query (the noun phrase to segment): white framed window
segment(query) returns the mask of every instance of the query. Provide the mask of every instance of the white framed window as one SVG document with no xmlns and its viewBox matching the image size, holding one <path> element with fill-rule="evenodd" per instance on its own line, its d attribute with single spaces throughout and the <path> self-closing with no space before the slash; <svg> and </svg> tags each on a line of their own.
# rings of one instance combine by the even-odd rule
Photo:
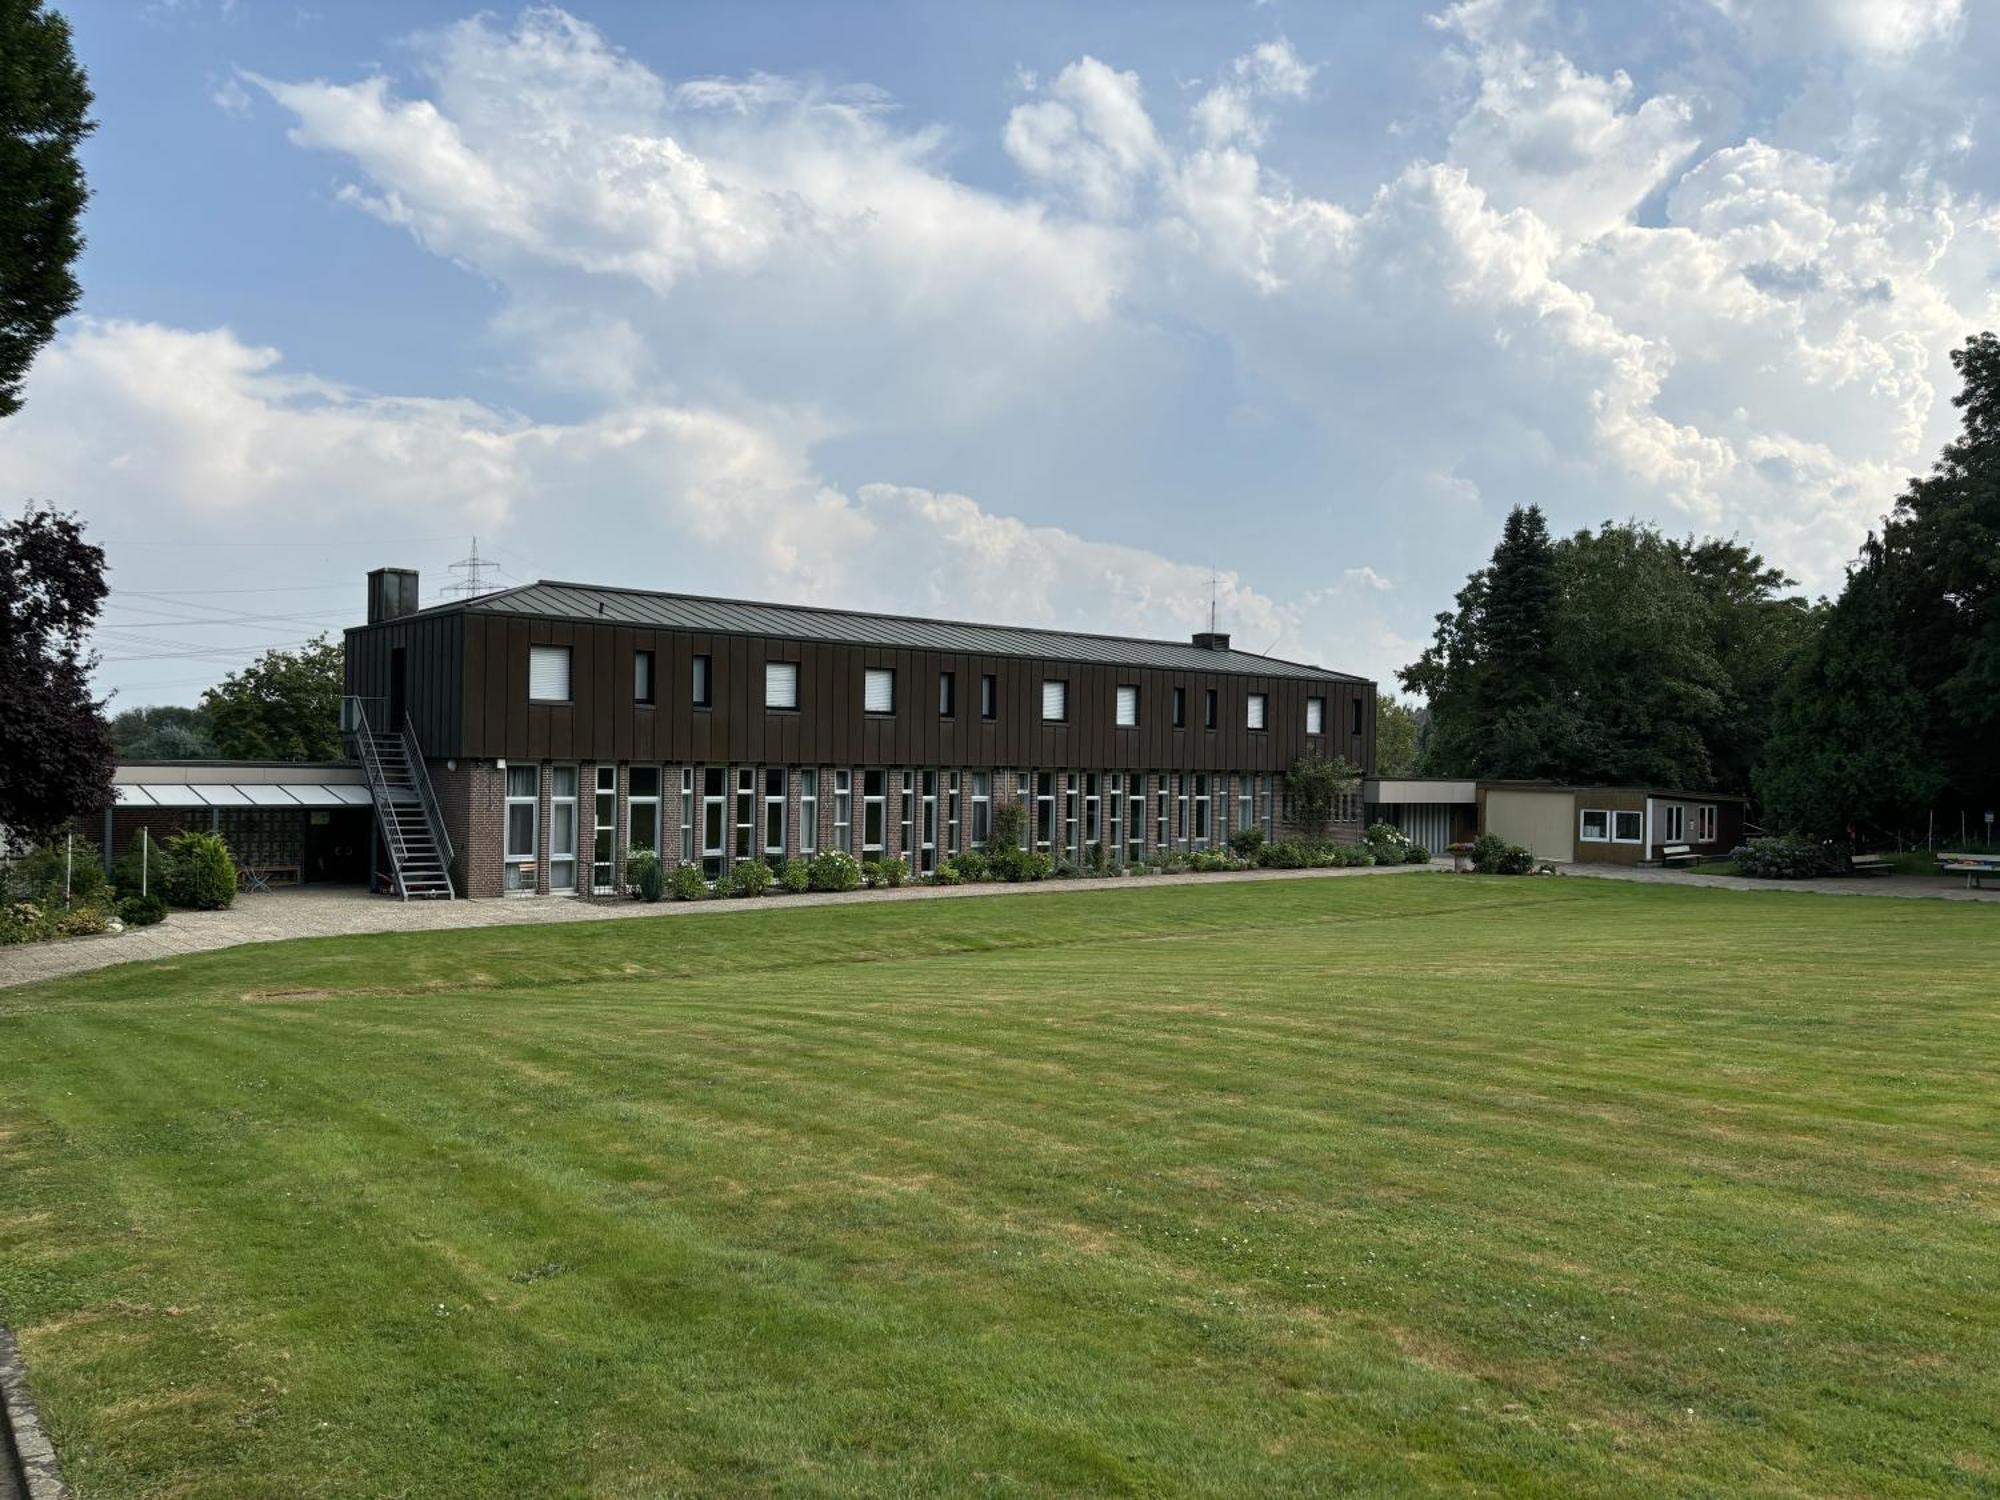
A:
<svg viewBox="0 0 2000 1500">
<path fill-rule="evenodd" d="M 1034 829 L 1035 849 L 1051 853 L 1056 831 L 1055 779 L 1053 773 L 1039 772 L 1036 781 L 1036 809 Z"/>
<path fill-rule="evenodd" d="M 1115 722 L 1118 727 L 1136 727 L 1138 723 L 1138 697 L 1139 691 L 1137 685 L 1121 685 L 1116 688 L 1116 713 Z"/>
<path fill-rule="evenodd" d="M 895 711 L 895 673 L 893 669 L 866 669 L 864 684 L 864 711 L 868 713 L 889 714 Z"/>
<path fill-rule="evenodd" d="M 1103 842 L 1101 781 L 1099 773 L 1087 773 L 1084 779 L 1084 822 L 1081 847 L 1086 853 L 1091 846 Z"/>
<path fill-rule="evenodd" d="M 552 891 L 573 892 L 576 886 L 579 772 L 577 766 L 557 766 L 551 774 L 550 863 L 550 884 Z"/>
<path fill-rule="evenodd" d="M 1122 810 L 1124 802 L 1122 773 L 1107 773 L 1104 782 L 1104 841 L 1108 857 L 1115 861 L 1122 861 L 1124 848 Z"/>
<path fill-rule="evenodd" d="M 843 852 L 852 853 L 852 804 L 851 771 L 843 769 L 834 772 L 834 847 Z"/>
<path fill-rule="evenodd" d="M 765 704 L 768 710 L 796 710 L 799 706 L 799 667 L 796 662 L 766 662 Z"/>
<path fill-rule="evenodd" d="M 1174 777 L 1175 787 L 1174 814 L 1174 841 L 1177 846 L 1185 846 L 1188 832 L 1189 808 L 1189 777 L 1184 773 Z"/>
<path fill-rule="evenodd" d="M 1207 773 L 1196 773 L 1194 780 L 1193 823 L 1192 837 L 1196 848 L 1207 849 L 1210 837 L 1210 814 L 1211 810 L 1210 779 Z"/>
<path fill-rule="evenodd" d="M 1064 814 L 1064 848 L 1072 859 L 1078 858 L 1079 850 L 1079 790 L 1077 773 L 1071 771 L 1065 779 Z"/>
<path fill-rule="evenodd" d="M 912 865 L 918 874 L 927 874 L 935 869 L 938 837 L 938 771 L 927 770 L 921 773 L 920 783 L 921 805 L 918 829 L 917 858 Z"/>
<path fill-rule="evenodd" d="M 1065 722 L 1067 717 L 1067 683 L 1061 680 L 1044 680 L 1042 686 L 1042 717 L 1045 722 Z"/>
<path fill-rule="evenodd" d="M 971 830 L 971 845 L 975 848 L 984 848 L 989 841 L 991 832 L 991 772 L 973 772 L 972 777 L 971 800 L 972 825 Z"/>
<path fill-rule="evenodd" d="M 1311 735 L 1319 735 L 1324 732 L 1325 700 L 1319 696 L 1307 699 L 1306 708 L 1306 734 Z"/>
<path fill-rule="evenodd" d="M 531 764 L 508 767 L 505 780 L 504 835 L 505 887 L 509 893 L 532 894 L 536 888 L 536 861 L 538 853 L 539 816 L 539 768 Z"/>
<path fill-rule="evenodd" d="M 1635 810 L 1617 810 L 1612 813 L 1613 820 L 1612 831 L 1613 842 L 1635 844 L 1643 840 L 1643 814 Z"/>
<path fill-rule="evenodd" d="M 705 878 L 712 881 L 718 878 L 722 871 L 726 849 L 727 791 L 726 773 L 723 767 L 704 767 L 703 778 L 703 810 L 702 867 Z"/>
<path fill-rule="evenodd" d="M 529 698 L 533 702 L 564 703 L 571 701 L 571 648 L 564 646 L 531 646 L 529 664 Z"/>
<path fill-rule="evenodd" d="M 1663 842 L 1670 843 L 1685 842 L 1685 809 L 1682 804 L 1671 803 L 1663 805 Z"/>
<path fill-rule="evenodd" d="M 735 860 L 747 860 L 752 854 L 756 824 L 756 773 L 752 768 L 744 767 L 737 771 L 734 853 Z"/>
<path fill-rule="evenodd" d="M 659 767 L 634 766 L 629 771 L 627 850 L 658 852 L 662 781 L 662 773 Z"/>
<path fill-rule="evenodd" d="M 803 768 L 800 772 L 800 814 L 798 836 L 799 855 L 809 857 L 817 852 L 819 777 L 817 768 Z"/>
<path fill-rule="evenodd" d="M 1703 804 L 1696 807 L 1696 841 L 1702 843 L 1715 843 L 1717 838 L 1717 809 L 1715 805 Z"/>
<path fill-rule="evenodd" d="M 947 775 L 946 846 L 948 854 L 956 854 L 960 848 L 962 833 L 962 793 L 961 772 L 953 771 Z"/>
<path fill-rule="evenodd" d="M 1582 842 L 1593 843 L 1609 842 L 1610 838 L 1610 815 L 1606 809 L 1584 809 L 1580 815 L 1579 837 Z"/>
<path fill-rule="evenodd" d="M 604 894 L 612 892 L 616 866 L 615 833 L 618 776 L 616 765 L 601 764 L 594 767 L 592 873 L 593 892 Z"/>
<path fill-rule="evenodd" d="M 886 814 L 886 772 L 880 769 L 864 770 L 862 849 L 864 855 L 879 856 L 885 846 Z"/>
<path fill-rule="evenodd" d="M 1267 693 L 1250 693 L 1247 697 L 1246 722 L 1247 729 L 1259 731 L 1266 729 Z"/>
<path fill-rule="evenodd" d="M 914 867 L 915 844 L 913 840 L 913 819 L 915 804 L 913 788 L 913 771 L 904 771 L 901 776 L 899 813 L 900 837 L 900 848 L 903 859 Z"/>
<path fill-rule="evenodd" d="M 1170 848 L 1169 827 L 1169 802 L 1168 777 L 1157 775 L 1154 779 L 1155 789 L 1156 834 L 1154 847 L 1156 851 Z"/>
<path fill-rule="evenodd" d="M 692 767 L 683 767 L 681 779 L 681 794 L 679 858 L 684 861 L 693 859 L 694 793 L 694 773 Z"/>
<path fill-rule="evenodd" d="M 764 853 L 768 862 L 775 868 L 782 863 L 787 850 L 786 839 L 786 823 L 787 801 L 786 772 L 780 768 L 767 768 L 764 774 Z"/>
<path fill-rule="evenodd" d="M 1125 831 L 1127 840 L 1127 862 L 1135 865 L 1143 862 L 1145 847 L 1144 775 L 1133 774 L 1127 784 Z"/>
</svg>

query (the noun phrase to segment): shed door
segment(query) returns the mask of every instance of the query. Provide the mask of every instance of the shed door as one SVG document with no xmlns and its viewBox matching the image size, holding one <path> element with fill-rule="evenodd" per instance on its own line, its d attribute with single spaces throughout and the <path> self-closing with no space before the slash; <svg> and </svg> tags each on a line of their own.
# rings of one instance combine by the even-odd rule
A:
<svg viewBox="0 0 2000 1500">
<path fill-rule="evenodd" d="M 1565 862 L 1574 860 L 1575 816 L 1574 796 L 1570 793 L 1492 789 L 1486 793 L 1485 830 L 1529 849 L 1538 859 Z"/>
</svg>

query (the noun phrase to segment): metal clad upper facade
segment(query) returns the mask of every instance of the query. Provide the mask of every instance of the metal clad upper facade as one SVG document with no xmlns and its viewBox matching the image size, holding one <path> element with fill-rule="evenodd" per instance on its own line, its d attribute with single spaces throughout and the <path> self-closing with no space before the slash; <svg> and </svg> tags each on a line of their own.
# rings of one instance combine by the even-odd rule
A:
<svg viewBox="0 0 2000 1500">
<path fill-rule="evenodd" d="M 543 582 L 347 632 L 348 691 L 387 700 L 396 663 L 408 674 L 404 692 L 420 740 L 429 756 L 690 763 L 926 766 L 1276 772 L 1304 753 L 1372 763 L 1375 723 L 1374 686 L 1366 679 L 1239 652 L 1180 643 L 816 609 Z M 562 703 L 534 702 L 529 690 L 530 650 L 540 645 L 569 648 L 571 699 Z M 797 709 L 765 706 L 766 665 L 776 660 L 799 664 Z M 865 712 L 863 678 L 872 667 L 896 673 L 894 713 Z M 1058 724 L 1042 718 L 1042 683 L 1051 678 L 1067 682 L 1068 718 Z M 639 702 L 634 689 L 634 657 L 654 652 L 655 700 Z M 712 703 L 693 702 L 695 658 L 711 660 Z M 1117 724 L 1119 689 L 1137 688 L 1139 724 Z M 1251 693 L 1265 694 L 1268 730 L 1251 730 L 1246 709 Z M 988 720 L 980 712 L 980 682 L 994 677 L 998 711 Z M 940 712 L 940 673 L 955 675 L 955 712 Z M 1310 698 L 1324 700 L 1323 733 L 1305 734 Z M 1175 688 L 1185 691 L 1185 723 L 1171 723 Z M 1219 707 L 1213 729 L 1204 716 L 1210 691 Z"/>
</svg>

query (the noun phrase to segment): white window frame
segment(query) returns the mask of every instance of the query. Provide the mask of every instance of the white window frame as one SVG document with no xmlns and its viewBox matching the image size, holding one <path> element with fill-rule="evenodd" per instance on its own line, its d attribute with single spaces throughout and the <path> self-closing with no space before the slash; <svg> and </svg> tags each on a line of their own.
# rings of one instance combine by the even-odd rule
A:
<svg viewBox="0 0 2000 1500">
<path fill-rule="evenodd" d="M 711 881 L 717 878 L 726 867 L 729 844 L 728 791 L 727 771 L 725 767 L 707 766 L 702 772 L 702 835 L 700 856 L 704 876 Z"/>
<path fill-rule="evenodd" d="M 628 790 L 627 800 L 626 847 L 628 853 L 634 849 L 648 847 L 633 843 L 633 831 L 638 825 L 642 816 L 649 822 L 652 839 L 650 849 L 656 856 L 660 853 L 662 837 L 661 814 L 664 786 L 664 776 L 657 767 L 637 766 L 629 769 L 626 777 Z M 659 787 L 661 791 L 651 795 L 634 795 L 629 790 L 636 775 L 647 770 L 660 775 Z"/>
<path fill-rule="evenodd" d="M 593 772 L 592 887 L 594 893 L 607 894 L 613 890 L 617 872 L 617 853 L 615 845 L 616 817 L 619 780 L 616 764 L 597 764 Z M 597 859 L 601 836 L 606 858 Z M 608 808 L 610 817 L 608 822 L 604 817 Z"/>
<path fill-rule="evenodd" d="M 769 711 L 797 711 L 800 706 L 799 681 L 799 663 L 786 661 L 767 661 L 765 677 L 765 708 Z"/>
<path fill-rule="evenodd" d="M 552 892 L 574 893 L 576 886 L 580 769 L 574 765 L 554 767 L 551 773 L 550 824 L 550 887 Z M 568 813 L 569 831 L 565 850 L 561 831 L 564 810 Z M 560 790 L 566 772 L 570 790 L 566 795 Z"/>
<path fill-rule="evenodd" d="M 1138 726 L 1139 688 L 1135 685 L 1118 685 L 1115 691 L 1115 725 L 1121 728 Z"/>
<path fill-rule="evenodd" d="M 864 673 L 864 694 L 863 711 L 870 714 L 893 714 L 895 710 L 895 670 L 891 668 L 867 668 Z"/>
<path fill-rule="evenodd" d="M 573 702 L 572 649 L 567 646 L 531 645 L 529 651 L 529 701 L 537 703 L 561 704 Z"/>
<path fill-rule="evenodd" d="M 755 767 L 739 767 L 736 774 L 735 790 L 733 860 L 740 862 L 753 858 L 758 845 L 758 782 Z"/>
<path fill-rule="evenodd" d="M 865 857 L 879 857 L 886 848 L 887 816 L 886 804 L 887 778 L 886 769 L 863 770 L 861 853 Z M 875 823 L 876 839 L 872 844 L 868 840 L 870 819 Z M 868 789 L 873 784 L 879 785 L 881 790 L 872 792 Z"/>
<path fill-rule="evenodd" d="M 906 769 L 901 775 L 899 812 L 900 842 L 899 848 L 904 862 L 914 870 L 916 845 L 913 841 L 916 800 L 914 784 L 914 772 Z"/>
<path fill-rule="evenodd" d="M 912 866 L 916 873 L 927 874 L 935 869 L 938 841 L 939 773 L 934 770 L 925 770 L 919 774 L 920 807 L 917 828 L 918 842 L 917 846 L 918 858 Z"/>
<path fill-rule="evenodd" d="M 962 794 L 961 773 L 955 770 L 948 773 L 946 788 L 947 809 L 945 839 L 948 854 L 959 853 L 962 831 L 961 817 L 962 809 Z"/>
<path fill-rule="evenodd" d="M 839 769 L 834 772 L 834 849 L 852 854 L 852 770 Z"/>
<path fill-rule="evenodd" d="M 972 821 L 971 826 L 971 848 L 984 848 L 991 838 L 991 772 L 973 772 L 972 777 L 971 800 Z"/>
<path fill-rule="evenodd" d="M 799 770 L 800 794 L 800 810 L 798 834 L 798 851 L 801 857 L 810 857 L 817 853 L 817 819 L 819 776 L 817 768 L 807 767 Z"/>
<path fill-rule="evenodd" d="M 1662 842 L 1672 844 L 1686 843 L 1686 826 L 1685 805 L 1678 803 L 1663 803 L 1664 823 Z"/>
<path fill-rule="evenodd" d="M 695 812 L 694 774 L 693 767 L 682 767 L 681 792 L 679 856 L 681 861 L 688 862 L 694 858 L 693 839 Z"/>
<path fill-rule="evenodd" d="M 1306 703 L 1306 718 L 1305 733 L 1310 736 L 1317 736 L 1324 733 L 1325 717 L 1325 699 L 1321 697 L 1309 697 Z"/>
<path fill-rule="evenodd" d="M 1586 843 L 1610 843 L 1611 819 L 1609 809 L 1587 808 L 1579 811 L 1579 841 Z M 1591 819 L 1599 820 L 1597 833 L 1591 832 Z"/>
<path fill-rule="evenodd" d="M 1612 843 L 1636 845 L 1644 842 L 1644 813 L 1638 810 L 1613 809 L 1612 814 Z M 1630 837 L 1619 836 L 1618 829 L 1620 820 L 1628 818 L 1636 821 L 1636 832 Z"/>
<path fill-rule="evenodd" d="M 1042 720 L 1046 723 L 1067 723 L 1067 681 L 1060 679 L 1044 679 L 1042 683 Z"/>
<path fill-rule="evenodd" d="M 768 863 L 776 867 L 781 864 L 788 851 L 788 774 L 783 768 L 767 767 L 762 774 L 763 805 L 762 812 L 763 852 Z M 771 834 L 775 809 L 777 839 L 774 843 Z M 775 776 L 777 791 L 773 795 L 772 784 Z"/>
<path fill-rule="evenodd" d="M 1718 832 L 1718 810 L 1715 804 L 1698 804 L 1696 808 L 1696 843 L 1711 844 L 1716 843 Z"/>
<path fill-rule="evenodd" d="M 1068 772 L 1065 778 L 1064 805 L 1064 850 L 1074 862 L 1080 857 L 1079 780 L 1077 772 Z"/>
<path fill-rule="evenodd" d="M 1056 800 L 1056 780 L 1053 772 L 1037 772 L 1035 783 L 1034 823 L 1031 832 L 1034 850 L 1053 854 L 1057 815 Z"/>
<path fill-rule="evenodd" d="M 1191 835 L 1193 847 L 1197 849 L 1208 849 L 1211 841 L 1211 808 L 1210 781 L 1208 773 L 1194 773 L 1193 823 Z"/>
<path fill-rule="evenodd" d="M 538 766 L 510 766 L 504 774 L 503 843 L 503 860 L 506 871 L 506 889 L 509 894 L 532 895 L 536 889 L 536 864 L 539 853 L 540 821 L 540 774 Z M 527 812 L 527 839 L 525 847 L 517 847 L 515 840 L 515 812 L 523 807 Z M 513 790 L 515 782 L 524 777 L 530 781 L 531 791 L 519 794 Z"/>
<path fill-rule="evenodd" d="M 1246 696 L 1246 728 L 1252 731 L 1265 731 L 1268 721 L 1268 693 L 1252 692 Z"/>
</svg>

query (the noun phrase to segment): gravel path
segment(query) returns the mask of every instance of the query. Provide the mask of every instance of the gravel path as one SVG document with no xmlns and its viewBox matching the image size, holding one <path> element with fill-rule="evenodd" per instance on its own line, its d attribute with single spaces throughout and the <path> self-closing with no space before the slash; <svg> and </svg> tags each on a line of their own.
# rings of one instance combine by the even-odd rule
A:
<svg viewBox="0 0 2000 1500">
<path fill-rule="evenodd" d="M 910 901 L 1166 887 L 1257 880 L 1362 877 L 1449 871 L 1447 865 L 1084 879 L 1017 885 L 988 883 L 956 887 L 919 886 L 838 894 L 806 894 L 762 899 L 650 905 L 628 900 L 583 901 L 562 896 L 443 902 L 403 902 L 350 887 L 309 887 L 241 897 L 231 909 L 218 912 L 173 912 L 163 924 L 116 934 L 0 949 L 0 988 L 66 976 L 120 963 L 157 959 L 241 945 L 306 937 L 651 917 L 679 917 L 859 902 Z"/>
</svg>

